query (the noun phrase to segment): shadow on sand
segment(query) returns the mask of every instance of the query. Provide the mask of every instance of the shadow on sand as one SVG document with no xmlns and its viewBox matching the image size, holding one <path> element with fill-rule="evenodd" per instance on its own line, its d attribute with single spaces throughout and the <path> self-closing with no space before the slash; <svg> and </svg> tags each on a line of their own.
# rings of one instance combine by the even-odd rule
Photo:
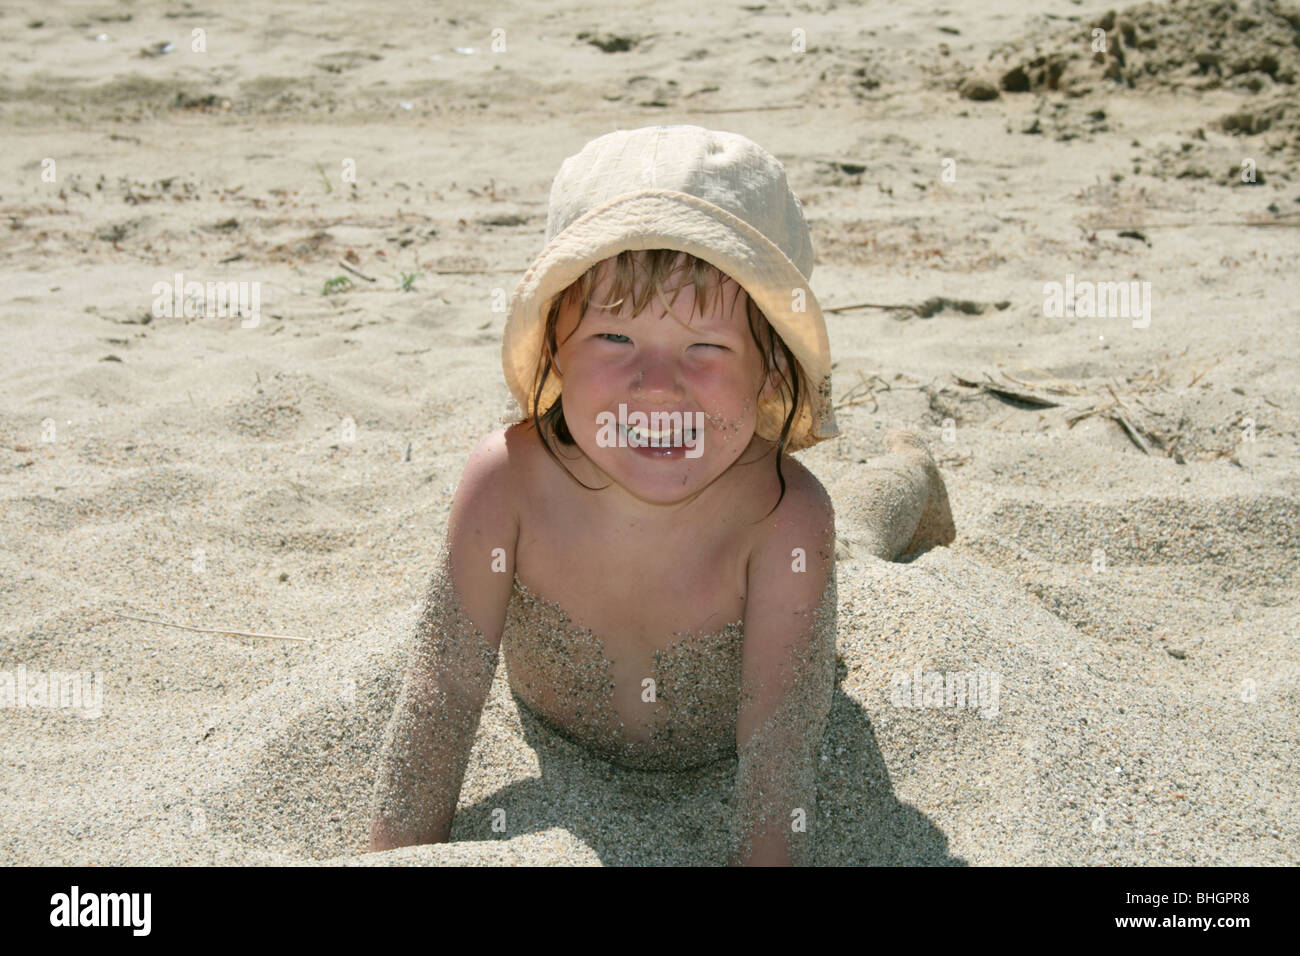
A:
<svg viewBox="0 0 1300 956">
<path fill-rule="evenodd" d="M 586 845 L 607 865 L 721 865 L 726 863 L 732 792 L 737 761 L 734 757 L 700 768 L 679 772 L 650 772 L 620 767 L 593 754 L 541 721 L 515 697 L 525 739 L 538 756 L 541 775 L 506 787 L 490 797 L 459 811 L 451 834 L 453 840 L 501 839 L 553 828 L 562 828 Z M 818 779 L 818 816 L 813 858 L 814 865 L 905 865 L 962 866 L 967 862 L 948 853 L 948 838 L 922 813 L 896 798 L 869 719 L 863 708 L 837 687 L 822 747 L 823 759 Z"/>
</svg>

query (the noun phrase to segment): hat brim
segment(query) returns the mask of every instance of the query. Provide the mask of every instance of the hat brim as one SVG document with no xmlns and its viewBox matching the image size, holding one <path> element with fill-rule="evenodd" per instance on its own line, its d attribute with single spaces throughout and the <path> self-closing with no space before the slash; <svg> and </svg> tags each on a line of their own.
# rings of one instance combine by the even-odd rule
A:
<svg viewBox="0 0 1300 956">
<path fill-rule="evenodd" d="M 685 193 L 667 190 L 647 190 L 610 199 L 572 222 L 546 245 L 515 288 L 503 337 L 502 358 L 507 385 L 522 410 L 530 410 L 545 330 L 545 311 L 556 296 L 596 264 L 625 250 L 675 249 L 709 262 L 743 287 L 796 358 L 805 379 L 804 400 L 787 436 L 787 450 L 796 451 L 839 434 L 831 405 L 829 343 L 822 311 L 805 277 L 781 250 L 755 229 L 722 208 Z M 775 442 L 790 410 L 779 388 L 758 410 L 756 432 Z M 536 409 L 540 415 L 559 397 L 563 382 L 552 369 Z"/>
</svg>

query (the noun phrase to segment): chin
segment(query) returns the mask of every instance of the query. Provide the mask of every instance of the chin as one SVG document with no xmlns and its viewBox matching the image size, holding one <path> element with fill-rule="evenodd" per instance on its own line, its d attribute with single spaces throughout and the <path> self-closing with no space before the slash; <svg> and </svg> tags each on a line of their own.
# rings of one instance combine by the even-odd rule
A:
<svg viewBox="0 0 1300 956">
<path fill-rule="evenodd" d="M 607 474 L 616 479 L 628 490 L 647 500 L 663 499 L 665 503 L 678 500 L 685 494 L 697 490 L 713 478 L 705 455 L 695 458 L 657 459 L 635 456 L 625 449 L 620 449 L 618 455 L 606 460 L 595 459 L 597 465 Z"/>
</svg>

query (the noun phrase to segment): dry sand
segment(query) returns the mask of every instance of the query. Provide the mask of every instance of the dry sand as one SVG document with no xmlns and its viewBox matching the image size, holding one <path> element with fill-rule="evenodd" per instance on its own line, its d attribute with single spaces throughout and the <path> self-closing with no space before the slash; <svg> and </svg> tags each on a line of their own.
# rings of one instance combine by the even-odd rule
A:
<svg viewBox="0 0 1300 956">
<path fill-rule="evenodd" d="M 355 12 L 330 4 L 18 4 L 0 13 L 0 197 L 5 347 L 0 402 L 0 671 L 84 671 L 102 675 L 102 717 L 55 707 L 0 708 L 0 864 L 237 863 L 429 864 L 720 862 L 736 761 L 670 776 L 612 766 L 550 731 L 516 705 L 499 666 L 474 744 L 450 843 L 365 855 L 378 744 L 468 451 L 498 423 L 506 396 L 498 359 L 505 300 L 542 240 L 549 182 L 562 159 L 610 128 L 686 122 L 745 133 L 783 160 L 811 221 L 822 307 L 869 303 L 918 307 L 829 313 L 842 438 L 799 454 L 833 495 L 838 519 L 838 682 L 818 777 L 819 863 L 1292 865 L 1297 862 L 1298 499 L 1296 79 L 1300 14 L 1270 3 L 1151 4 L 1106 20 L 1107 4 L 1050 0 L 1028 19 L 1011 0 L 942 11 L 924 4 L 715 7 L 669 2 L 622 15 L 554 4 L 542 15 L 491 2 L 450 18 L 413 3 Z M 923 433 L 947 481 L 958 540 L 903 564 L 875 560 L 853 477 L 897 424 Z M 153 316 L 154 286 L 175 276 L 262 283 L 259 325 L 220 315 Z M 1150 282 L 1150 321 L 1046 315 L 1044 283 L 1075 280 Z M 997 675 L 997 709 L 899 706 L 893 679 L 915 670 Z M 310 638 L 295 644 L 189 632 L 116 615 Z M 1102 22 L 1112 47 L 1096 58 L 1088 44 Z"/>
</svg>

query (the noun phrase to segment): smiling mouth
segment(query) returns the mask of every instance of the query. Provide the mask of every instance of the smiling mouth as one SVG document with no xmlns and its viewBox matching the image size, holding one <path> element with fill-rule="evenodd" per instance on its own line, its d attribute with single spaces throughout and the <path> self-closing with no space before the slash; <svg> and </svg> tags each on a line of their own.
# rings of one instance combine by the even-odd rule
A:
<svg viewBox="0 0 1300 956">
<path fill-rule="evenodd" d="M 695 439 L 696 431 L 692 428 L 686 429 L 684 434 L 670 429 L 665 430 L 645 429 L 633 426 L 624 425 L 623 430 L 629 441 L 656 447 L 674 447 L 690 443 Z"/>
</svg>

